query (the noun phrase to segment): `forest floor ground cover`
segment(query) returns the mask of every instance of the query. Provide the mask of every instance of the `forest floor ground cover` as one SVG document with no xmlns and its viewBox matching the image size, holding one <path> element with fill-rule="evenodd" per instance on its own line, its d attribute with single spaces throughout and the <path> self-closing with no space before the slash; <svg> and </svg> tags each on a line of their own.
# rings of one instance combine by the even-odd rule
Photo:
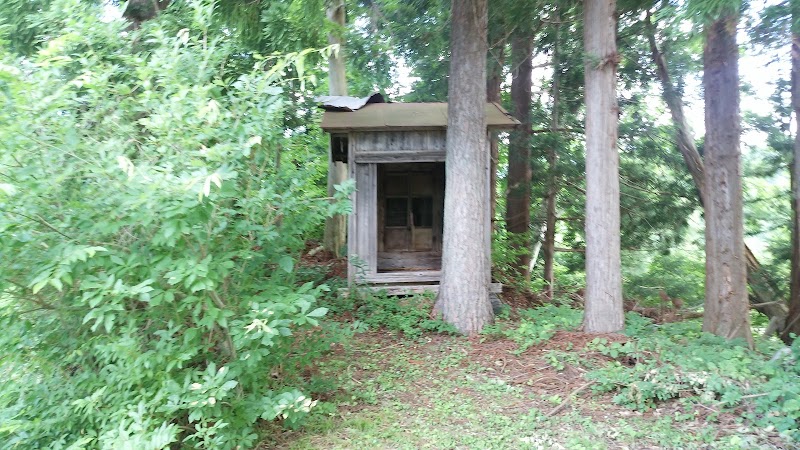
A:
<svg viewBox="0 0 800 450">
<path fill-rule="evenodd" d="M 273 430 L 259 448 L 303 449 L 531 449 L 792 448 L 793 444 L 774 431 L 750 426 L 736 409 L 725 409 L 680 396 L 656 403 L 651 409 L 637 410 L 615 404 L 612 393 L 597 392 L 593 381 L 586 377 L 587 368 L 612 362 L 612 358 L 598 351 L 596 336 L 574 331 L 556 330 L 549 337 L 523 350 L 518 341 L 496 335 L 469 338 L 424 332 L 413 338 L 382 328 L 357 333 L 347 342 L 336 344 L 328 356 L 316 369 L 316 376 L 330 379 L 339 389 L 323 397 L 320 409 L 298 430 Z M 601 337 L 606 344 L 623 343 L 632 338 L 622 335 L 606 335 Z"/>
</svg>

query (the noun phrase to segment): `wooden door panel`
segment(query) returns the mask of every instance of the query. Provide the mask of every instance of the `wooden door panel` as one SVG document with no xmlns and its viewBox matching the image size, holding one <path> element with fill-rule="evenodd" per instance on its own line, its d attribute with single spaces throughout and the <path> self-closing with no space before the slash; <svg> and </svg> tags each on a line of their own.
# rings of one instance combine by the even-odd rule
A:
<svg viewBox="0 0 800 450">
<path fill-rule="evenodd" d="M 432 250 L 432 244 L 433 232 L 432 228 L 413 228 L 412 233 L 412 250 L 417 251 L 428 251 Z"/>
<path fill-rule="evenodd" d="M 410 270 L 434 270 L 440 267 L 442 207 L 443 201 L 444 175 L 443 164 L 389 164 L 381 167 L 381 178 L 379 186 L 379 251 L 378 261 L 379 271 Z"/>
<path fill-rule="evenodd" d="M 410 233 L 408 229 L 404 228 L 393 228 L 387 227 L 384 232 L 384 249 L 387 251 L 404 251 L 409 249 L 410 243 Z"/>
</svg>

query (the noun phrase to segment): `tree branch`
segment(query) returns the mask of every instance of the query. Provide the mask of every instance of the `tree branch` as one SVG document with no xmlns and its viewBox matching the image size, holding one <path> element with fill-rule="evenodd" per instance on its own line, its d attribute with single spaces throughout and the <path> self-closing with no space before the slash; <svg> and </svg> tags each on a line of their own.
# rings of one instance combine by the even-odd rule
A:
<svg viewBox="0 0 800 450">
<path fill-rule="evenodd" d="M 74 240 L 74 238 L 70 236 L 59 230 L 49 223 L 43 218 L 40 216 L 33 217 L 25 214 L 13 211 L 4 210 L 0 210 L 0 212 L 16 215 L 38 223 L 46 227 L 60 235 L 70 240 Z"/>
<path fill-rule="evenodd" d="M 549 418 L 557 414 L 563 410 L 572 400 L 576 396 L 594 384 L 596 382 L 593 380 L 588 382 L 571 392 L 562 403 L 548 413 L 543 417 Z"/>
<path fill-rule="evenodd" d="M 24 312 L 29 312 L 42 309 L 53 310 L 58 309 L 54 305 L 40 298 L 40 294 L 33 294 L 31 289 L 28 287 L 9 278 L 3 278 L 3 279 L 13 285 L 27 292 L 31 292 L 32 296 L 24 297 L 28 300 L 39 306 L 40 307 L 33 310 L 26 311 Z"/>
</svg>

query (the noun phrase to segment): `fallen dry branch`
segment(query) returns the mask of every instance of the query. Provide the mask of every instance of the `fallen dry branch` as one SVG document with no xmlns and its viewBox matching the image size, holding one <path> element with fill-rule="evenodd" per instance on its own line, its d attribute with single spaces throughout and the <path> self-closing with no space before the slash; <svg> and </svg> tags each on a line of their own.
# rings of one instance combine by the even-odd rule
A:
<svg viewBox="0 0 800 450">
<path fill-rule="evenodd" d="M 586 383 L 573 391 L 566 397 L 564 401 L 555 408 L 545 415 L 545 418 L 549 418 L 557 414 L 563 410 L 572 400 L 576 396 L 591 386 L 596 382 L 594 380 Z"/>
</svg>

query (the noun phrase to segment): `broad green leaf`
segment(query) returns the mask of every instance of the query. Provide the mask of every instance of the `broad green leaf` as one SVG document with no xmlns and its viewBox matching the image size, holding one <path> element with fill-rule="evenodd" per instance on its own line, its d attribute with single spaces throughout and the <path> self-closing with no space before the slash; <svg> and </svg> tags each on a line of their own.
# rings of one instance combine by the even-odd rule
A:
<svg viewBox="0 0 800 450">
<path fill-rule="evenodd" d="M 278 263 L 280 268 L 287 273 L 292 273 L 294 266 L 294 261 L 292 257 L 287 255 L 280 256 Z"/>
<path fill-rule="evenodd" d="M 328 312 L 328 308 L 320 307 L 315 309 L 307 314 L 305 314 L 309 317 L 316 317 L 318 318 L 323 316 Z"/>
<path fill-rule="evenodd" d="M 63 287 L 63 285 L 60 279 L 57 278 L 53 278 L 49 280 L 49 284 L 53 286 L 54 288 L 60 292 L 62 291 Z"/>
</svg>

